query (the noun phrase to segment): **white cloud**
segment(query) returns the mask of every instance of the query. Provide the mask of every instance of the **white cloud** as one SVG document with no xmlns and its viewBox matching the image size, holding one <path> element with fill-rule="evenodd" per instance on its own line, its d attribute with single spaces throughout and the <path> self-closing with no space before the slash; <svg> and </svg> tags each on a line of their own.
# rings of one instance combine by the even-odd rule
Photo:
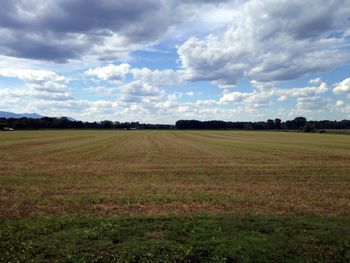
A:
<svg viewBox="0 0 350 263">
<path fill-rule="evenodd" d="M 102 86 L 95 86 L 97 87 L 92 87 L 84 88 L 85 91 L 92 93 L 104 95 L 116 95 L 117 89 L 115 88 L 110 88 Z"/>
<path fill-rule="evenodd" d="M 0 96 L 2 99 L 7 97 L 14 98 L 20 98 L 27 95 L 24 89 L 16 89 L 4 88 L 0 88 Z"/>
<path fill-rule="evenodd" d="M 210 80 L 221 86 L 234 85 L 240 78 L 245 77 L 265 82 L 294 79 L 308 73 L 325 71 L 340 65 L 349 59 L 350 55 L 337 47 L 347 41 L 341 36 L 337 38 L 329 36 L 334 32 L 345 32 L 350 6 L 347 0 L 338 0 L 322 2 L 315 0 L 305 2 L 300 0 L 268 0 L 264 1 L 252 0 L 246 2 L 241 9 L 234 14 L 234 22 L 222 38 L 217 36 L 209 35 L 205 40 L 194 36 L 178 47 L 178 53 L 183 67 L 189 80 Z"/>
<path fill-rule="evenodd" d="M 21 69 L 6 68 L 2 68 L 1 70 L 0 68 L 0 76 L 7 77 L 17 78 L 24 81 L 32 83 L 43 83 L 50 82 L 63 83 L 67 83 L 67 79 L 65 77 L 57 75 L 55 72 L 53 72 L 46 70 Z"/>
<path fill-rule="evenodd" d="M 344 105 L 344 101 L 340 100 L 337 100 L 336 103 L 336 107 L 340 107 Z"/>
<path fill-rule="evenodd" d="M 115 85 L 121 83 L 121 81 L 125 81 L 127 75 L 130 73 L 132 77 L 132 82 L 144 83 L 150 86 L 163 87 L 173 87 L 185 84 L 184 83 L 183 71 L 179 70 L 166 69 L 162 70 L 152 70 L 146 67 L 140 68 L 131 68 L 130 64 L 122 63 L 124 64 L 116 65 L 110 64 L 106 66 L 102 67 L 91 68 L 83 73 L 90 77 L 97 78 L 97 80 L 101 80 L 109 82 L 105 84 L 111 84 Z M 109 93 L 112 89 L 103 88 L 100 86 L 96 87 L 91 87 L 87 89 L 87 91 L 99 93 Z"/>
<path fill-rule="evenodd" d="M 126 76 L 130 71 L 130 65 L 125 63 L 122 64 L 118 65 L 116 65 L 110 64 L 106 66 L 103 67 L 91 68 L 84 72 L 85 75 L 98 78 L 102 80 L 124 80 Z"/>
<path fill-rule="evenodd" d="M 310 97 L 327 92 L 328 90 L 327 84 L 323 82 L 324 83 L 320 83 L 318 87 L 311 87 L 295 88 L 283 89 L 279 89 L 275 91 L 275 94 L 279 96 L 290 97 Z"/>
<path fill-rule="evenodd" d="M 309 82 L 309 84 L 316 85 L 320 85 L 322 83 L 322 79 L 320 78 L 314 78 L 316 79 L 311 79 Z"/>
<path fill-rule="evenodd" d="M 287 100 L 289 98 L 285 95 L 283 95 L 279 97 L 278 100 L 279 101 L 281 101 L 282 102 Z"/>
<path fill-rule="evenodd" d="M 222 103 L 226 103 L 231 102 L 229 103 L 237 102 L 241 102 L 245 99 L 252 95 L 252 93 L 233 92 L 232 92 L 230 93 L 226 93 L 221 97 L 220 102 Z"/>
<path fill-rule="evenodd" d="M 195 104 L 202 107 L 205 106 L 219 105 L 220 103 L 221 102 L 213 99 L 207 99 L 205 100 L 197 100 Z"/>
<path fill-rule="evenodd" d="M 175 71 L 170 69 L 160 70 L 151 70 L 147 68 L 143 67 L 145 68 L 133 68 L 131 71 L 135 80 L 138 80 L 149 84 L 158 86 L 162 87 L 167 86 L 174 86 L 183 84 L 183 75 L 182 71 Z"/>
<path fill-rule="evenodd" d="M 334 93 L 337 94 L 346 93 L 350 93 L 350 78 L 346 78 L 348 79 L 345 79 L 339 83 L 335 85 L 335 86 L 333 90 Z"/>
<path fill-rule="evenodd" d="M 35 97 L 40 99 L 55 100 L 67 100 L 71 98 L 67 85 L 69 80 L 63 76 L 58 75 L 54 72 L 46 70 L 20 69 L 4 68 L 0 70 L 0 76 L 4 77 L 17 78 L 24 82 L 24 87 L 20 89 L 17 89 L 9 93 L 10 96 L 30 96 Z"/>
<path fill-rule="evenodd" d="M 296 107 L 299 111 L 303 110 L 307 111 L 314 110 L 320 110 L 331 107 L 329 101 L 319 96 L 328 91 L 327 84 L 323 82 L 317 87 L 290 88 L 284 89 L 275 87 L 269 84 L 268 87 L 260 86 L 258 82 L 251 82 L 254 89 L 252 92 L 224 92 L 223 95 L 218 102 L 220 104 L 226 104 L 235 103 L 241 105 L 246 112 L 256 112 L 267 111 L 274 103 L 273 101 L 276 97 L 278 101 L 284 101 L 290 98 L 296 98 Z"/>
<path fill-rule="evenodd" d="M 120 87 L 120 90 L 123 95 L 122 94 L 122 99 L 124 102 L 133 103 L 138 103 L 142 102 L 146 103 L 152 100 L 158 99 L 164 96 L 165 92 L 155 86 L 150 85 L 141 81 L 134 81 Z"/>
<path fill-rule="evenodd" d="M 181 95 L 174 93 L 172 93 L 167 96 L 165 101 L 162 101 L 155 104 L 154 107 L 158 109 L 173 109 L 179 105 L 178 100 L 181 96 Z"/>
</svg>

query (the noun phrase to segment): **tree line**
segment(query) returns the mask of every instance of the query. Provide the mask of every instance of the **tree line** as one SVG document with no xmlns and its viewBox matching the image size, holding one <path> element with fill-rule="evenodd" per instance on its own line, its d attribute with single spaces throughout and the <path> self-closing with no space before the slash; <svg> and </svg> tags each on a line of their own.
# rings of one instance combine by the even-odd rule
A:
<svg viewBox="0 0 350 263">
<path fill-rule="evenodd" d="M 280 118 L 273 119 L 275 120 L 270 119 L 266 121 L 250 122 L 237 122 L 214 120 L 209 121 L 187 120 L 181 120 L 177 121 L 175 125 L 176 129 L 211 129 L 215 130 L 220 129 L 227 129 L 250 130 L 300 130 L 308 132 L 314 130 L 337 129 L 350 129 L 350 120 L 334 121 L 327 120 L 315 121 L 309 121 L 304 117 L 297 117 L 297 118 L 283 122 Z"/>
<path fill-rule="evenodd" d="M 113 122 L 109 120 L 105 120 L 100 122 L 85 122 L 73 120 L 66 117 L 56 118 L 44 117 L 39 119 L 27 118 L 0 118 L 0 129 L 9 128 L 24 130 L 25 129 L 178 129 L 182 130 L 191 129 L 210 129 L 214 130 L 225 129 L 248 130 L 301 130 L 306 132 L 315 130 L 336 129 L 350 129 L 350 120 L 334 121 L 327 120 L 315 121 L 309 121 L 304 117 L 298 117 L 292 120 L 288 120 L 284 122 L 280 119 L 270 119 L 266 121 L 251 122 L 243 121 L 236 122 L 215 120 L 208 121 L 190 120 L 178 120 L 175 125 L 167 124 L 151 124 L 135 122 Z"/>
<path fill-rule="evenodd" d="M 157 124 L 150 124 L 135 122 L 113 122 L 109 120 L 105 120 L 100 122 L 84 122 L 80 121 L 72 120 L 66 117 L 56 118 L 44 117 L 39 119 L 27 118 L 0 118 L 0 129 L 7 127 L 15 129 L 23 130 L 28 129 L 174 129 L 175 125 Z"/>
</svg>

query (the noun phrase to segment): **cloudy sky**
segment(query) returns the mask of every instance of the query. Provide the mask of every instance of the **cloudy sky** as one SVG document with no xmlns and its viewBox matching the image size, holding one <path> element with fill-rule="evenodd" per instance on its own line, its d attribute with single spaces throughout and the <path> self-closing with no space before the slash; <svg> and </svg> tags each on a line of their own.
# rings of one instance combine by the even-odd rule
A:
<svg viewBox="0 0 350 263">
<path fill-rule="evenodd" d="M 136 121 L 154 123 L 172 123 L 179 119 L 265 120 L 278 117 L 284 120 L 302 116 L 312 119 L 350 119 L 350 0 L 249 0 L 245 1 L 233 0 L 108 0 L 0 0 L 0 111 L 33 112 L 49 116 L 67 116 L 82 120 L 103 120 Z"/>
</svg>

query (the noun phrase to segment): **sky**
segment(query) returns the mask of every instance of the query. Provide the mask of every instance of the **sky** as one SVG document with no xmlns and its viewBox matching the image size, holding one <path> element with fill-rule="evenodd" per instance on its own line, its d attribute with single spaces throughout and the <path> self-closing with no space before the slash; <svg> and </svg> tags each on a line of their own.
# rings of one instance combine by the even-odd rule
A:
<svg viewBox="0 0 350 263">
<path fill-rule="evenodd" d="M 285 120 L 301 116 L 315 120 L 329 119 L 334 120 L 350 119 L 350 0 L 246 0 L 117 0 L 0 0 L 0 110 L 21 113 L 33 112 L 52 117 L 67 116 L 78 120 L 89 121 L 113 120 L 171 124 L 180 119 L 243 121 L 258 121 L 277 118 Z"/>
</svg>

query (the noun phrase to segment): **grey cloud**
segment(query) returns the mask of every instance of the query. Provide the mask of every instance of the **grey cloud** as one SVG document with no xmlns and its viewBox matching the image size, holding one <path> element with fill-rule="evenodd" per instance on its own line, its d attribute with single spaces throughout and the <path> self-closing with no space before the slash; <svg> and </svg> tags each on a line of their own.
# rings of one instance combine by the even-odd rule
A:
<svg viewBox="0 0 350 263">
<path fill-rule="evenodd" d="M 95 45 L 103 45 L 105 40 L 116 35 L 127 43 L 136 44 L 143 44 L 158 40 L 167 30 L 174 21 L 175 17 L 170 14 L 171 10 L 160 1 L 150 0 L 107 1 L 81 0 L 70 1 L 66 0 L 56 1 L 30 1 L 32 5 L 26 4 L 22 1 L 9 1 L 1 0 L 0 30 L 7 30 L 0 42 L 0 52 L 5 55 L 35 59 L 51 60 L 64 63 L 67 59 L 78 57 L 87 53 Z"/>
<path fill-rule="evenodd" d="M 80 52 L 79 49 L 83 48 L 82 46 L 78 47 L 70 46 L 69 48 L 58 43 L 53 43 L 45 42 L 45 39 L 50 37 L 48 36 L 42 35 L 37 39 L 33 40 L 27 35 L 22 35 L 15 38 L 17 39 L 4 39 L 0 40 L 0 44 L 3 46 L 0 48 L 0 52 L 6 55 L 10 56 L 23 58 L 45 60 L 49 60 L 57 62 L 66 62 L 68 58 L 76 58 L 80 56 Z"/>
<path fill-rule="evenodd" d="M 301 97 L 297 99 L 297 110 L 302 111 L 309 111 L 326 110 L 331 108 L 331 105 L 328 99 L 317 96 L 318 97 Z"/>
<path fill-rule="evenodd" d="M 160 40 L 171 26 L 185 19 L 187 14 L 184 7 L 197 4 L 207 4 L 214 1 L 137 0 L 120 0 L 116 1 L 102 0 L 17 0 L 10 1 L 0 0 L 0 31 L 2 37 L 0 41 L 0 53 L 4 55 L 25 58 L 63 62 L 73 58 L 78 58 L 91 52 L 99 58 L 113 60 L 124 53 L 143 45 L 154 43 Z M 102 50 L 100 54 L 97 50 Z"/>
<path fill-rule="evenodd" d="M 165 16 L 166 8 L 160 1 L 148 0 L 141 1 L 137 0 L 119 1 L 109 1 L 105 0 L 99 1 L 94 0 L 74 1 L 60 1 L 60 5 L 56 7 L 58 14 L 53 16 L 47 12 L 42 20 L 46 22 L 45 29 L 46 27 L 55 32 L 93 33 L 99 36 L 106 37 L 112 32 L 118 32 L 130 39 L 136 41 L 148 41 L 153 40 L 166 31 L 168 26 L 171 21 L 171 16 Z"/>
<path fill-rule="evenodd" d="M 235 22 L 226 32 L 223 38 L 211 36 L 205 39 L 191 38 L 178 48 L 178 53 L 184 69 L 187 73 L 188 79 L 193 80 L 211 80 L 222 85 L 234 85 L 239 78 L 246 77 L 261 81 L 276 81 L 293 79 L 309 73 L 326 71 L 345 62 L 350 60 L 350 53 L 338 47 L 348 41 L 342 36 L 349 26 L 350 0 L 342 0 L 323 1 L 317 0 L 308 1 L 296 0 L 268 0 L 264 1 L 252 0 L 246 2 L 242 8 L 241 12 L 235 15 Z"/>
</svg>

